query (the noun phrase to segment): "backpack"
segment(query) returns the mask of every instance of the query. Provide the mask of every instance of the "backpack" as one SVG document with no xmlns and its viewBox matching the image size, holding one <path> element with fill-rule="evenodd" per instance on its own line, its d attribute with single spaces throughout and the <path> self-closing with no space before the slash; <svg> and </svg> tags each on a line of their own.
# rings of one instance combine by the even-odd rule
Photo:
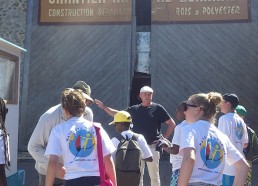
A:
<svg viewBox="0 0 258 186">
<path fill-rule="evenodd" d="M 141 174 L 141 151 L 138 145 L 137 138 L 138 140 L 138 134 L 134 133 L 131 139 L 126 139 L 121 135 L 117 136 L 117 138 L 120 142 L 118 145 L 115 158 L 116 175 L 117 179 L 117 186 L 139 186 L 140 182 Z"/>
<path fill-rule="evenodd" d="M 256 158 L 258 158 L 258 138 L 254 130 L 253 130 L 249 127 L 247 126 L 248 137 L 249 139 L 248 143 L 248 147 L 244 149 L 244 153 L 246 157 L 246 158 L 248 161 L 252 161 Z"/>
</svg>

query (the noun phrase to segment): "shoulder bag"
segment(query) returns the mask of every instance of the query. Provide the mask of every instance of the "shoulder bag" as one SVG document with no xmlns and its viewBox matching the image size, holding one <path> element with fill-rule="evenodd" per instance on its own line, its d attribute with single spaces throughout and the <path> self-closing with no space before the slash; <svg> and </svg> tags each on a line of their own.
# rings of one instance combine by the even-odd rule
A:
<svg viewBox="0 0 258 186">
<path fill-rule="evenodd" d="M 100 186 L 114 186 L 112 182 L 108 177 L 106 171 L 103 159 L 102 144 L 102 138 L 100 132 L 100 125 L 102 124 L 98 123 L 94 123 L 93 125 L 94 125 L 96 131 L 97 141 L 97 152 L 99 165 L 100 179 Z"/>
</svg>

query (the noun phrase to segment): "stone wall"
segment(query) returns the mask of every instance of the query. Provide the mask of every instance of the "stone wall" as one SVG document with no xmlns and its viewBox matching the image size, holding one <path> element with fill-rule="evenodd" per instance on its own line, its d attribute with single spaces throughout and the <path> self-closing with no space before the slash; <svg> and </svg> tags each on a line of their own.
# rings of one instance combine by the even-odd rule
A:
<svg viewBox="0 0 258 186">
<path fill-rule="evenodd" d="M 0 37 L 17 45 L 21 47 L 24 47 L 25 37 L 26 21 L 27 1 L 28 0 L 0 0 Z"/>
</svg>

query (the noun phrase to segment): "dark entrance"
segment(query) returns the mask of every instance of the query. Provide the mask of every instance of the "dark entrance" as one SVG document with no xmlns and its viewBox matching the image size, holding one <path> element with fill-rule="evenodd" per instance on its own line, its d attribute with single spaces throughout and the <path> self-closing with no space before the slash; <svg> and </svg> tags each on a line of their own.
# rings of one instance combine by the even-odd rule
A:
<svg viewBox="0 0 258 186">
<path fill-rule="evenodd" d="M 143 74 L 139 73 L 136 73 L 133 79 L 132 83 L 132 87 L 130 97 L 130 105 L 138 104 L 141 103 L 139 96 L 139 92 L 142 87 L 145 86 L 151 86 L 151 79 L 150 75 Z"/>
<path fill-rule="evenodd" d="M 136 1 L 136 24 L 137 40 L 136 55 L 137 55 L 135 64 L 139 65 L 141 62 L 140 60 L 148 61 L 150 54 L 150 50 L 147 48 L 150 48 L 150 36 L 151 28 L 151 1 L 147 0 L 142 0 L 140 1 Z M 133 78 L 131 86 L 130 101 L 130 105 L 138 104 L 141 103 L 139 96 L 139 92 L 142 87 L 146 85 L 151 87 L 151 76 L 150 72 L 143 72 L 147 69 L 141 69 L 141 67 L 135 67 L 134 77 Z M 138 37 L 140 36 L 141 38 L 141 34 L 146 34 L 146 32 L 149 38 L 146 38 L 146 37 L 142 40 L 143 39 Z M 146 48 L 141 46 L 147 46 Z"/>
</svg>

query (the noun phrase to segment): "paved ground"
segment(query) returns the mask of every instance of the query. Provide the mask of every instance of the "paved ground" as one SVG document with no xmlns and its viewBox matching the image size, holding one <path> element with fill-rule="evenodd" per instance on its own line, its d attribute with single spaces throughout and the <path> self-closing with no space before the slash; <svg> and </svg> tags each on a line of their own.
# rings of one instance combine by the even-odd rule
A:
<svg viewBox="0 0 258 186">
<path fill-rule="evenodd" d="M 34 167 L 35 163 L 35 161 L 26 153 L 19 153 L 18 162 L 18 169 L 22 169 L 25 170 L 25 186 L 37 186 L 38 184 L 38 175 Z M 160 162 L 160 170 L 161 182 L 161 186 L 169 186 L 171 174 L 171 165 L 169 162 L 169 157 L 167 156 L 163 156 Z M 150 186 L 149 177 L 147 171 L 145 171 L 144 182 L 144 186 Z"/>
<path fill-rule="evenodd" d="M 18 169 L 22 169 L 25 170 L 25 186 L 37 186 L 38 184 L 38 175 L 34 167 L 35 163 L 34 161 L 27 153 L 23 154 L 20 153 L 18 159 Z M 160 170 L 161 182 L 161 186 L 169 186 L 171 174 L 171 165 L 169 162 L 169 156 L 162 156 L 160 163 Z M 252 182 L 252 186 L 257 186 L 258 184 L 258 160 L 254 162 L 253 167 Z M 150 186 L 149 177 L 147 171 L 145 171 L 144 182 L 144 186 Z"/>
</svg>

